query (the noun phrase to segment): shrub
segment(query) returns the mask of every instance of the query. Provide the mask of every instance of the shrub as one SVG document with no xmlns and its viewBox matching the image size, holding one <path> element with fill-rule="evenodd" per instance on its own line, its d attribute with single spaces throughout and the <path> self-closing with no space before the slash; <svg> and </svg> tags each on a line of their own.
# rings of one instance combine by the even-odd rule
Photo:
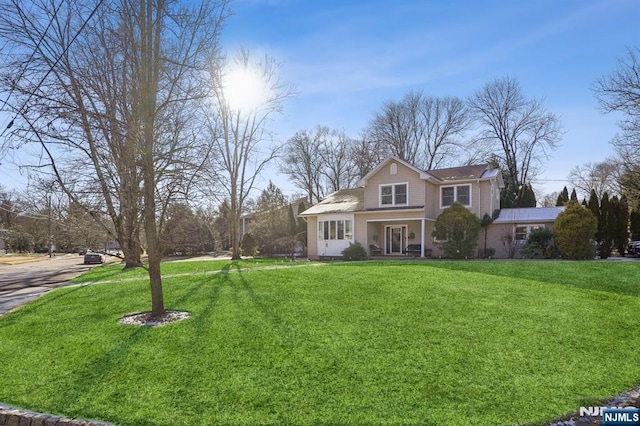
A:
<svg viewBox="0 0 640 426">
<path fill-rule="evenodd" d="M 345 260 L 351 260 L 358 261 L 367 259 L 367 253 L 364 247 L 358 242 L 350 243 L 349 247 L 345 248 L 342 252 L 342 255 Z"/>
<path fill-rule="evenodd" d="M 256 255 L 257 251 L 257 243 L 255 239 L 251 233 L 246 233 L 242 238 L 241 244 L 242 256 L 252 256 Z"/>
<path fill-rule="evenodd" d="M 569 201 L 566 205 L 565 210 L 559 214 L 554 223 L 554 237 L 559 253 L 564 257 L 570 259 L 593 259 L 594 255 L 594 244 L 593 237 L 597 229 L 597 221 L 591 211 L 585 208 L 575 201 Z"/>
<path fill-rule="evenodd" d="M 539 228 L 531 231 L 524 246 L 522 247 L 521 251 L 524 257 L 529 258 L 533 258 L 541 256 L 546 257 L 554 251 L 548 249 L 552 243 L 553 235 L 551 230 L 547 228 Z"/>
<path fill-rule="evenodd" d="M 435 228 L 432 235 L 441 242 L 436 243 L 441 246 L 446 257 L 461 258 L 473 257 L 473 253 L 477 244 L 481 224 L 480 219 L 465 207 L 458 203 L 454 203 L 438 216 L 435 223 Z"/>
<path fill-rule="evenodd" d="M 493 248 L 487 248 L 485 249 L 479 249 L 478 253 L 478 257 L 481 258 L 492 258 L 495 254 L 495 249 Z"/>
</svg>

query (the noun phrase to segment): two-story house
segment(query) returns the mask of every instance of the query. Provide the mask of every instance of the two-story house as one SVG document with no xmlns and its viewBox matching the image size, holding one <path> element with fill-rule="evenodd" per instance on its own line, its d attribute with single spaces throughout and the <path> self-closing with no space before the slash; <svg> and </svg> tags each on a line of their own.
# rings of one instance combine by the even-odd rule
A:
<svg viewBox="0 0 640 426">
<path fill-rule="evenodd" d="M 518 223 L 521 216 L 526 216 L 531 230 L 532 223 L 547 227 L 557 216 L 558 211 L 539 214 L 540 209 L 516 209 L 507 216 L 500 211 L 500 192 L 504 185 L 501 171 L 487 164 L 423 171 L 395 157 L 389 157 L 360 180 L 356 188 L 335 192 L 301 214 L 308 222 L 308 258 L 338 257 L 349 244 L 357 241 L 367 248 L 371 255 L 398 256 L 407 255 L 407 247 L 411 247 L 414 255 L 422 257 L 440 256 L 439 249 L 432 236 L 435 220 L 446 208 L 455 202 L 461 203 L 480 218 L 486 214 L 499 219 L 487 239 L 497 245 L 501 238 L 500 232 L 522 230 Z M 506 250 L 494 246 L 498 257 L 507 257 Z"/>
</svg>

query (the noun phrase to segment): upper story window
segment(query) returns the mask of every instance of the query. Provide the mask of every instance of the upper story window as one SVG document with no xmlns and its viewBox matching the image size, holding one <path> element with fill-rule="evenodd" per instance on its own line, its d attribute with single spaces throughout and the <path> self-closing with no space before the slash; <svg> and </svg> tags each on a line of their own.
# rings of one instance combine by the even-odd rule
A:
<svg viewBox="0 0 640 426">
<path fill-rule="evenodd" d="M 441 207 L 444 208 L 449 206 L 455 202 L 457 202 L 467 207 L 471 206 L 471 185 L 458 185 L 454 186 L 441 187 Z"/>
<path fill-rule="evenodd" d="M 399 184 L 380 185 L 379 189 L 380 193 L 380 206 L 400 206 L 408 204 L 408 183 L 401 183 Z"/>
</svg>

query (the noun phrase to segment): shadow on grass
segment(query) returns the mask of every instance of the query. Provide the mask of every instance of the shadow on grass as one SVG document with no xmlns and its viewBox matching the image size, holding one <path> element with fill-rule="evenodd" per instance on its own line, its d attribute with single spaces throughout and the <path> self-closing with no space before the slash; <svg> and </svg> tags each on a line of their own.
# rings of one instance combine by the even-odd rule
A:
<svg viewBox="0 0 640 426">
<path fill-rule="evenodd" d="M 61 383 L 60 390 L 52 402 L 52 409 L 63 411 L 70 401 L 76 403 L 75 411 L 83 416 L 103 416 L 107 413 L 92 413 L 91 401 L 86 400 L 81 404 L 77 403 L 84 400 L 84 395 L 94 394 L 108 383 L 111 376 L 121 368 L 127 356 L 138 348 L 146 345 L 145 339 L 156 333 L 162 333 L 173 328 L 175 333 L 180 333 L 183 329 L 181 325 L 191 323 L 196 329 L 196 333 L 190 333 L 196 338 L 204 334 L 219 296 L 221 284 L 215 277 L 201 277 L 178 289 L 170 288 L 166 293 L 173 293 L 176 297 L 168 296 L 166 305 L 167 309 L 189 311 L 192 316 L 187 321 L 171 324 L 156 328 L 121 325 L 125 333 L 113 333 L 114 338 L 123 337 L 76 371 L 69 372 L 70 376 Z M 136 350 L 143 355 L 148 350 Z M 201 305 L 205 305 L 203 310 L 197 310 Z M 171 282 L 168 280 L 164 282 L 170 287 Z M 74 415 L 77 413 L 65 413 L 65 415 Z M 192 306 L 196 308 L 196 312 L 192 312 Z M 207 303 L 201 303 L 205 299 Z"/>
</svg>

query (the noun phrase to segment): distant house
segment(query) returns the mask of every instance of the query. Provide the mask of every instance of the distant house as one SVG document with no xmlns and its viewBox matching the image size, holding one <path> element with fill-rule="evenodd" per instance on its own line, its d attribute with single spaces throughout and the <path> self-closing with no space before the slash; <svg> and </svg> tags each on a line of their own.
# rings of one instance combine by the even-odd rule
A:
<svg viewBox="0 0 640 426">
<path fill-rule="evenodd" d="M 504 185 L 501 171 L 487 164 L 423 171 L 395 157 L 389 157 L 360 180 L 356 188 L 334 192 L 318 203 L 300 214 L 308 221 L 308 258 L 337 257 L 351 243 L 357 241 L 367 248 L 370 254 L 390 257 L 412 255 L 423 257 L 440 257 L 439 248 L 431 236 L 436 218 L 449 206 L 455 202 L 461 203 L 480 218 L 487 214 L 497 219 L 487 230 L 488 247 L 494 248 L 496 257 L 508 257 L 509 253 L 503 242 L 503 233 L 510 232 L 512 236 L 511 241 L 522 241 L 535 226 L 551 226 L 560 209 L 500 209 L 500 192 Z"/>
</svg>

